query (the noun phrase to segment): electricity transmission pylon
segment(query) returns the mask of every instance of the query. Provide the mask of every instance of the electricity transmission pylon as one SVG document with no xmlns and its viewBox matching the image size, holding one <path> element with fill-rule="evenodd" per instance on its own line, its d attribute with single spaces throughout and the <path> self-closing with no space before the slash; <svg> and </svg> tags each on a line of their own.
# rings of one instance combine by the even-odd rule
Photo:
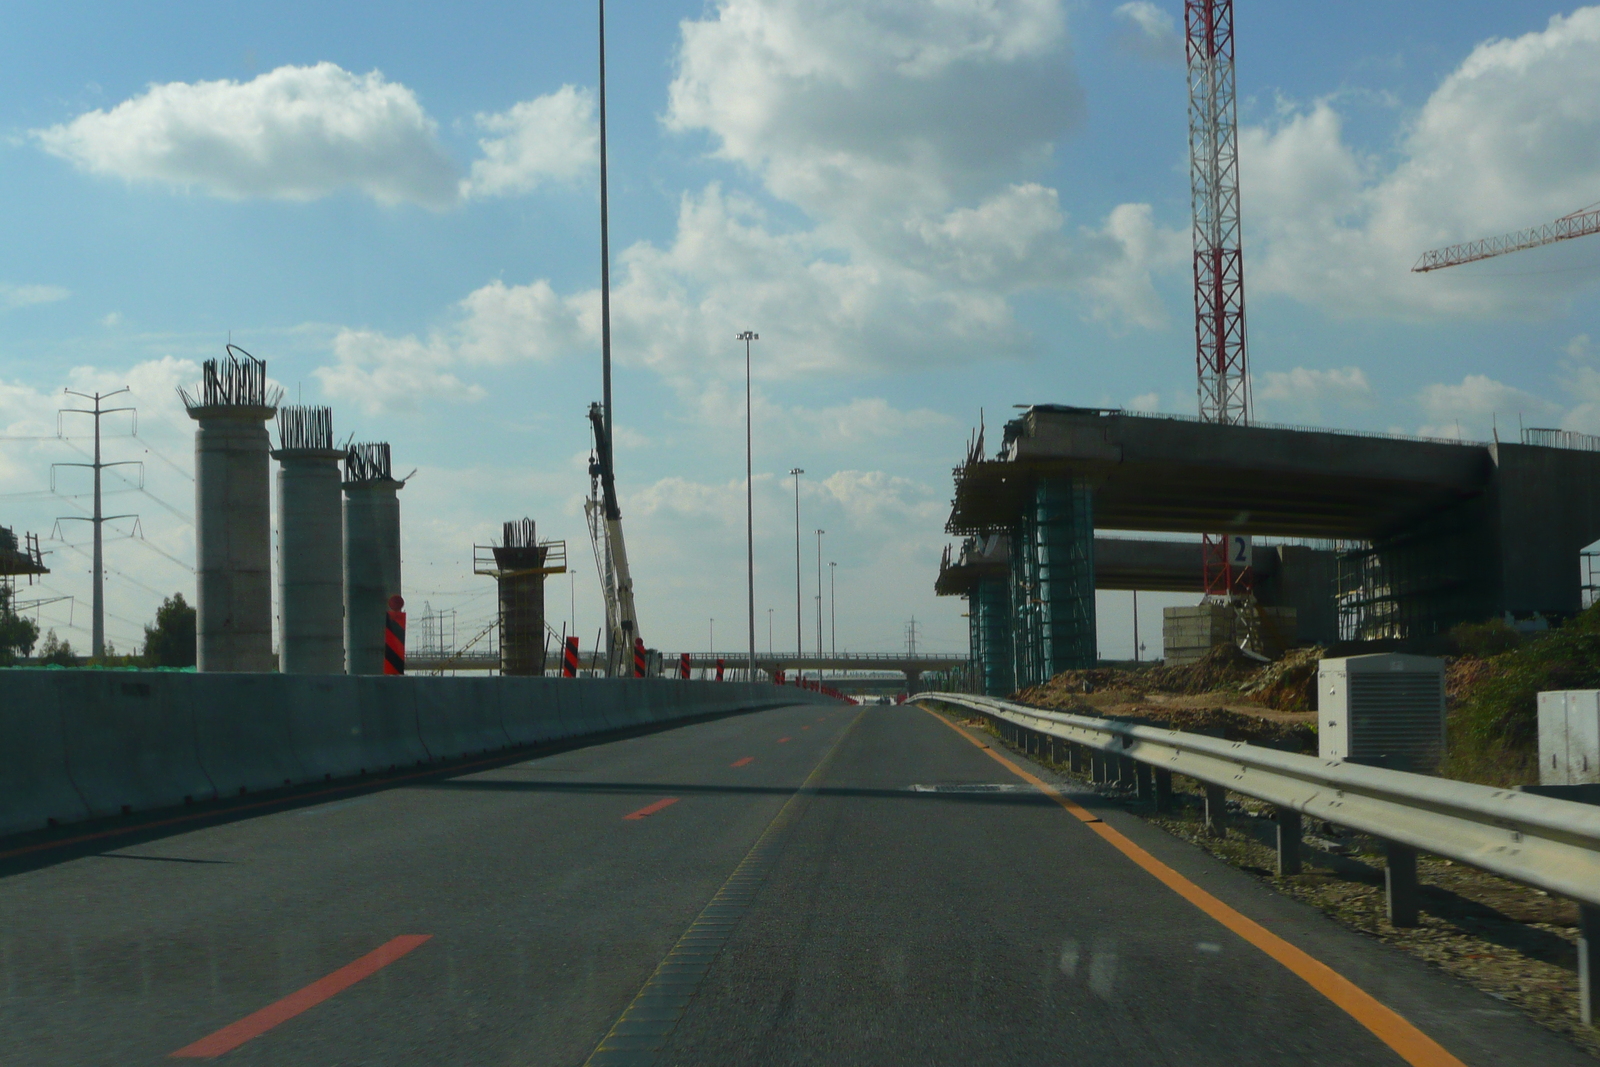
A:
<svg viewBox="0 0 1600 1067">
<path fill-rule="evenodd" d="M 55 467 L 82 467 L 93 469 L 93 516 L 60 516 L 56 521 L 90 521 L 93 529 L 92 558 L 92 600 L 91 655 L 97 659 L 105 655 L 104 626 L 104 583 L 103 524 L 109 521 L 139 517 L 132 514 L 107 516 L 103 514 L 102 497 L 102 472 L 105 468 L 126 465 L 140 466 L 142 487 L 142 463 L 136 461 L 102 462 L 100 419 L 103 415 L 120 412 L 137 412 L 134 407 L 102 408 L 102 401 L 131 390 L 125 387 L 110 393 L 83 393 L 65 388 L 64 393 L 92 401 L 93 409 L 61 409 L 60 414 L 75 413 L 90 415 L 94 418 L 94 446 L 92 463 L 52 463 L 52 476 Z"/>
</svg>

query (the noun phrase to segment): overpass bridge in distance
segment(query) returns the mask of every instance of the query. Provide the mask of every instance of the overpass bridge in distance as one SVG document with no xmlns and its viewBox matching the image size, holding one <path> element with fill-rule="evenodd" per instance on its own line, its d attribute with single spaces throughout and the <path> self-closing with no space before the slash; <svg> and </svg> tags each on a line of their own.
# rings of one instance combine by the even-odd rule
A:
<svg viewBox="0 0 1600 1067">
<path fill-rule="evenodd" d="M 792 653 L 757 653 L 756 668 L 770 677 L 778 671 L 812 674 L 829 671 L 900 673 L 905 677 L 909 692 L 915 692 L 923 674 L 965 667 L 969 656 L 958 653 L 847 653 L 820 655 Z M 407 668 L 409 672 L 498 670 L 502 663 L 498 652 L 473 652 L 454 655 L 415 653 L 408 655 Z M 743 669 L 748 663 L 748 654 L 741 652 L 707 653 L 689 652 L 690 669 L 714 670 L 720 658 L 726 669 Z M 662 671 L 669 675 L 675 675 L 682 661 L 683 652 L 663 652 Z M 547 670 L 559 669 L 559 653 L 552 651 L 547 660 Z M 580 669 L 587 669 L 587 659 L 580 656 Z"/>
</svg>

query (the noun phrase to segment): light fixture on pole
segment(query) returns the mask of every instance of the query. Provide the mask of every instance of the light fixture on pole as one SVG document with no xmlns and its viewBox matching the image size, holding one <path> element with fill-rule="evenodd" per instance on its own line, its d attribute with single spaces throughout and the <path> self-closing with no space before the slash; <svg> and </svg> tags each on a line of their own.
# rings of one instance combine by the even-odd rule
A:
<svg viewBox="0 0 1600 1067">
<path fill-rule="evenodd" d="M 756 666 L 755 621 L 754 604 L 753 527 L 752 425 L 751 360 L 751 342 L 759 339 L 759 334 L 746 330 L 737 335 L 736 339 L 745 341 L 746 348 L 746 414 L 747 476 L 746 480 L 747 496 L 747 579 L 749 630 L 748 680 L 754 681 Z"/>
<path fill-rule="evenodd" d="M 794 479 L 796 548 L 796 624 L 797 642 L 796 651 L 797 657 L 801 657 L 801 663 L 797 668 L 797 679 L 803 679 L 803 637 L 801 556 L 800 533 L 799 476 L 806 472 L 797 466 L 788 472 Z"/>
</svg>

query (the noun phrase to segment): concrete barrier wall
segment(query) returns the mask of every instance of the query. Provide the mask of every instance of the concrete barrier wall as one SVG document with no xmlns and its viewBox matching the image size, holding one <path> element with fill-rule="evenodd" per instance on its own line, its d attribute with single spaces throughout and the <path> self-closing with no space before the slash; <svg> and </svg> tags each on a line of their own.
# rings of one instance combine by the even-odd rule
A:
<svg viewBox="0 0 1600 1067">
<path fill-rule="evenodd" d="M 834 703 L 823 695 L 789 686 L 648 679 L 462 678 L 67 671 L 0 671 L 0 835 L 41 828 L 47 825 L 429 764 L 569 738 L 705 715 L 802 703 Z"/>
</svg>

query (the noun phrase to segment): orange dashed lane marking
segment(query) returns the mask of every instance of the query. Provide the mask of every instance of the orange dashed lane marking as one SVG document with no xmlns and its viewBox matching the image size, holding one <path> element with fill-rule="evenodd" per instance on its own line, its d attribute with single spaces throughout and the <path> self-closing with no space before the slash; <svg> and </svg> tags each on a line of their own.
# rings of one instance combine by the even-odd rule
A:
<svg viewBox="0 0 1600 1067">
<path fill-rule="evenodd" d="M 224 1054 L 330 998 L 404 956 L 428 940 L 432 935 L 403 935 L 392 939 L 371 952 L 292 994 L 236 1022 L 170 1054 L 171 1058 L 213 1058 Z"/>
<path fill-rule="evenodd" d="M 1299 977 L 1385 1043 L 1413 1067 L 1463 1067 L 1467 1066 L 1401 1015 L 1328 966 L 1211 895 L 1104 822 L 1100 818 L 937 713 L 927 712 L 1017 776 L 1037 788 L 1120 852 L 1186 900 Z"/>
<path fill-rule="evenodd" d="M 732 763 L 730 766 L 735 768 L 747 765 L 754 761 L 754 757 L 747 756 Z"/>
<path fill-rule="evenodd" d="M 674 797 L 668 797 L 654 802 L 622 817 L 626 820 L 641 820 L 658 812 L 678 802 L 680 798 Z"/>
<path fill-rule="evenodd" d="M 777 744 L 778 743 L 787 743 L 792 739 L 789 737 L 783 737 L 778 740 Z"/>
</svg>

